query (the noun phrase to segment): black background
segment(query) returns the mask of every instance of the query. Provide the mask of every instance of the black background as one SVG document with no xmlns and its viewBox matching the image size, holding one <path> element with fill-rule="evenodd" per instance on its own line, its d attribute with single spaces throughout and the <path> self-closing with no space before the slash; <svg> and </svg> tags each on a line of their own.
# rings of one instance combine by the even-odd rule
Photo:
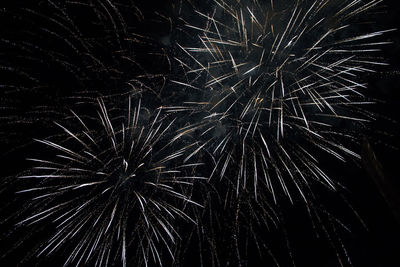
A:
<svg viewBox="0 0 400 267">
<path fill-rule="evenodd" d="M 344 233 L 342 237 L 354 266 L 375 266 L 390 267 L 400 266 L 400 221 L 396 221 L 394 211 L 400 209 L 395 202 L 388 206 L 374 180 L 363 164 L 349 164 L 333 168 L 332 176 L 341 178 L 348 191 L 346 196 L 365 223 L 366 229 L 355 219 L 349 219 L 352 234 Z M 383 114 L 372 124 L 371 129 L 377 129 L 376 136 L 369 136 L 371 148 L 380 164 L 387 182 L 386 186 L 395 192 L 399 192 L 400 154 L 399 128 L 400 116 L 400 35 L 398 30 L 384 37 L 394 43 L 385 47 L 384 56 L 390 66 L 380 68 L 377 73 L 366 75 L 369 97 L 383 100 L 372 108 L 379 114 Z M 42 128 L 57 118 L 57 113 L 51 113 L 47 122 L 42 120 L 28 125 L 19 126 L 8 121 L 1 124 L 1 165 L 0 174 L 3 179 L 1 197 L 2 212 L 0 216 L 4 218 L 13 210 L 18 209 L 18 203 L 14 203 L 12 176 L 30 166 L 25 160 L 26 156 L 37 153 L 37 147 L 29 145 L 33 137 L 38 138 L 48 135 L 54 127 Z M 307 230 L 307 219 L 302 219 L 302 214 L 289 205 L 287 209 L 293 209 L 293 218 L 288 219 L 288 231 L 293 241 L 293 254 L 297 266 L 340 266 L 334 254 L 331 250 Z M 159 27 L 156 21 L 160 18 L 152 13 L 156 10 L 167 15 L 173 16 L 170 1 L 137 1 L 137 4 L 148 19 L 142 26 L 143 31 L 151 34 L 154 39 L 159 41 L 168 34 L 168 27 Z M 397 0 L 385 0 L 386 11 L 376 18 L 380 28 L 385 29 L 398 28 L 400 18 L 400 8 Z M 75 86 L 63 72 L 50 68 L 35 69 L 37 73 L 46 75 L 46 82 L 55 85 L 64 84 L 63 90 Z M 24 29 L 18 23 L 14 23 L 7 18 L 0 18 L 0 35 L 13 33 L 20 38 L 24 38 Z M 17 266 L 20 258 L 29 245 L 4 257 L 2 266 Z M 18 103 L 17 109 L 23 110 L 27 103 L 53 101 L 54 91 L 51 91 L 52 98 L 47 101 L 33 93 Z M 13 6 L 36 6 L 32 1 L 10 1 L 1 3 L 0 7 Z M 1 104 L 8 106 L 13 102 L 9 95 L 2 92 Z M 6 55 L 0 50 L 2 65 L 12 60 L 13 55 Z M 0 83 L 18 79 L 1 72 Z M 184 266 L 197 266 L 197 258 L 187 258 Z M 7 223 L 2 226 L 2 236 L 8 236 L 11 227 Z M 5 238 L 1 245 L 8 248 L 12 246 L 13 239 Z M 158 72 L 169 72 L 162 69 L 162 65 L 148 63 L 150 68 L 158 68 Z M 336 207 L 343 217 L 352 218 L 349 212 Z M 56 259 L 49 263 L 42 263 L 37 266 L 56 266 Z M 383 140 L 379 128 L 391 136 Z M 1 117 L 3 121 L 8 113 L 2 109 Z M 61 89 L 55 96 L 63 94 Z M 32 261 L 26 267 L 36 263 Z M 50 69 L 54 73 L 47 73 Z"/>
</svg>

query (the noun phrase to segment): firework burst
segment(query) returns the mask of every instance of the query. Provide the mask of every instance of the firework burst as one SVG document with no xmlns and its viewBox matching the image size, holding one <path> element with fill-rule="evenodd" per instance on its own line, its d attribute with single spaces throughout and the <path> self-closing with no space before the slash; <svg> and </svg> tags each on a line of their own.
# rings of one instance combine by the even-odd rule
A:
<svg viewBox="0 0 400 267">
<path fill-rule="evenodd" d="M 233 191 L 244 210 L 238 207 L 236 211 L 246 222 L 246 217 L 252 217 L 255 224 L 267 224 L 266 219 L 270 220 L 265 211 L 255 212 L 247 207 L 271 207 L 279 209 L 279 200 L 288 199 L 292 204 L 301 200 L 317 225 L 321 225 L 325 217 L 331 226 L 335 218 L 318 205 L 318 198 L 312 188 L 321 186 L 335 192 L 340 186 L 337 180 L 328 176 L 329 164 L 321 164 L 321 158 L 333 158 L 343 162 L 349 159 L 360 159 L 356 149 L 369 120 L 373 119 L 373 115 L 362 108 L 371 103 L 362 93 L 366 86 L 362 81 L 362 74 L 373 72 L 375 67 L 386 64 L 376 59 L 381 46 L 389 43 L 378 39 L 388 31 L 371 31 L 365 15 L 382 1 L 338 1 L 334 0 L 314 1 L 302 1 L 214 0 L 209 11 L 194 10 L 199 21 L 183 18 L 186 30 L 195 32 L 198 38 L 194 46 L 178 44 L 186 57 L 175 58 L 186 75 L 172 83 L 186 86 L 196 95 L 189 97 L 185 104 L 171 107 L 172 111 L 190 111 L 200 118 L 196 124 L 190 126 L 202 139 L 207 154 L 211 155 L 214 166 L 210 175 L 210 180 L 225 184 L 218 190 L 224 199 L 230 199 Z M 325 227 L 321 226 L 329 239 L 331 238 Z"/>
<path fill-rule="evenodd" d="M 302 196 L 301 184 L 307 185 L 306 176 L 315 179 L 334 189 L 334 183 L 320 168 L 312 150 L 321 150 L 341 160 L 347 155 L 358 158 L 358 154 L 341 143 L 342 137 L 350 143 L 354 142 L 351 132 L 355 128 L 349 125 L 358 124 L 360 128 L 371 117 L 356 108 L 371 103 L 361 94 L 366 85 L 360 82 L 360 75 L 366 72 L 372 72 L 371 66 L 385 64 L 373 60 L 371 54 L 378 51 L 380 46 L 388 43 L 375 40 L 387 31 L 382 31 L 355 35 L 351 31 L 355 19 L 381 1 L 291 1 L 278 8 L 274 1 L 214 1 L 214 8 L 211 14 L 196 13 L 205 20 L 205 26 L 199 27 L 192 23 L 185 26 L 199 31 L 200 47 L 181 47 L 193 63 L 187 63 L 177 59 L 185 70 L 187 80 L 174 82 L 201 90 L 204 101 L 191 103 L 175 110 L 201 110 L 208 113 L 201 122 L 206 130 L 202 134 L 211 133 L 208 142 L 212 143 L 212 154 L 216 156 L 218 168 L 214 169 L 213 176 L 219 169 L 219 176 L 223 177 L 229 165 L 239 166 L 235 180 L 236 190 L 252 186 L 256 198 L 262 182 L 275 198 L 277 190 L 281 190 L 287 197 L 292 198 L 288 186 L 289 180 Z M 338 125 L 349 128 L 345 130 L 338 129 Z"/>
<path fill-rule="evenodd" d="M 29 159 L 38 164 L 32 171 L 19 177 L 29 187 L 18 192 L 33 197 L 27 209 L 31 214 L 21 221 L 20 225 L 32 227 L 41 223 L 54 226 L 51 236 L 36 248 L 34 255 L 41 256 L 67 251 L 65 265 L 74 264 L 92 264 L 96 266 L 104 266 L 113 265 L 119 262 L 124 266 L 132 260 L 141 265 L 148 265 L 152 260 L 160 265 L 165 257 L 162 253 L 164 247 L 172 257 L 174 253 L 173 248 L 179 238 L 177 223 L 181 221 L 193 221 L 186 212 L 185 205 L 199 205 L 190 200 L 190 188 L 193 181 L 201 178 L 190 175 L 190 171 L 198 164 L 182 163 L 179 159 L 190 149 L 190 145 L 179 149 L 175 149 L 179 135 L 167 140 L 173 121 L 166 123 L 166 117 L 162 118 L 161 109 L 150 121 L 148 111 L 142 107 L 140 102 L 135 106 L 129 101 L 126 113 L 122 114 L 120 109 L 108 111 L 101 99 L 98 105 L 98 116 L 85 118 L 73 112 L 74 121 L 80 126 L 73 129 L 57 124 L 67 136 L 62 141 L 36 140 L 49 148 L 54 156 L 47 159 Z M 117 111 L 118 116 L 111 116 Z"/>
</svg>

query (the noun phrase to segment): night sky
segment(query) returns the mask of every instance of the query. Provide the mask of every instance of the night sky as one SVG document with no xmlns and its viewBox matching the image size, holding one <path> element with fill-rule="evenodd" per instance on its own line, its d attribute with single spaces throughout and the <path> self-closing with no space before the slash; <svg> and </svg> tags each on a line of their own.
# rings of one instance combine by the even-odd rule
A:
<svg viewBox="0 0 400 267">
<path fill-rule="evenodd" d="M 37 255 L 38 246 L 43 246 L 56 230 L 51 217 L 36 224 L 15 226 L 19 222 L 38 211 L 38 202 L 32 201 L 32 195 L 15 193 L 36 186 L 39 181 L 17 178 L 30 173 L 35 164 L 27 158 L 47 158 L 55 154 L 53 149 L 33 140 L 51 140 L 61 143 L 66 134 L 54 122 L 78 132 L 71 109 L 97 130 L 93 118 L 97 116 L 99 98 L 104 99 L 110 117 L 119 123 L 128 110 L 127 99 L 131 96 L 135 104 L 140 96 L 143 107 L 139 120 L 155 119 L 159 107 L 177 106 L 184 102 L 197 102 L 203 94 L 175 82 L 186 77 L 176 59 L 188 62 L 192 60 L 177 44 L 197 45 L 193 29 L 183 31 L 185 22 L 201 25 L 203 18 L 196 19 L 194 9 L 206 13 L 215 8 L 211 0 L 146 0 L 105 0 L 53 1 L 3 0 L 0 6 L 0 228 L 0 266 L 62 266 L 79 240 L 65 244 L 49 255 Z M 224 203 L 224 183 L 211 187 L 200 185 L 191 192 L 192 199 L 201 203 L 210 201 L 215 213 L 209 218 L 205 214 L 198 230 L 182 218 L 172 222 L 177 228 L 181 237 L 172 249 L 177 261 L 171 263 L 171 258 L 165 250 L 161 256 L 164 266 L 319 266 L 370 266 L 389 267 L 400 266 L 400 181 L 398 176 L 400 159 L 400 46 L 399 29 L 380 36 L 378 42 L 388 42 L 376 56 L 378 61 L 389 64 L 372 66 L 375 72 L 359 74 L 358 80 L 367 84 L 363 91 L 366 99 L 377 103 L 360 107 L 375 117 L 365 128 L 358 128 L 345 122 L 336 123 L 337 129 L 358 131 L 354 151 L 361 155 L 361 159 L 350 158 L 343 162 L 317 154 L 319 167 L 338 183 L 340 189 L 335 193 L 318 183 L 312 188 L 322 220 L 330 221 L 326 227 L 310 219 L 306 206 L 298 199 L 293 202 L 282 200 L 275 208 L 282 213 L 278 227 L 264 228 L 247 225 L 246 209 L 242 219 L 235 223 L 235 208 L 242 200 Z M 356 34 L 365 30 L 377 31 L 398 28 L 400 8 L 396 0 L 384 0 L 364 18 L 374 23 L 352 26 L 349 32 Z M 213 163 L 208 154 L 190 146 L 203 138 L 194 130 L 174 144 L 173 150 L 188 145 L 183 157 L 201 161 L 206 164 L 186 174 L 207 177 Z M 164 127 L 173 120 L 173 125 L 152 149 L 166 145 L 176 129 L 191 126 L 202 120 L 203 113 L 165 112 L 154 120 L 162 119 Z M 129 245 L 134 248 L 127 251 L 127 266 L 143 265 L 142 255 L 135 250 L 137 244 Z M 260 254 L 248 233 L 252 234 L 269 246 Z M 200 244 L 197 234 L 202 231 L 212 233 L 213 242 Z M 108 262 L 108 266 L 122 266 L 119 254 Z M 222 125 L 213 135 L 223 138 L 228 128 Z M 232 237 L 234 227 L 242 227 L 241 237 Z M 115 247 L 110 248 L 111 254 L 120 251 L 119 242 L 114 239 Z M 150 159 L 154 161 L 168 152 L 152 153 Z M 94 255 L 84 266 L 98 266 Z M 217 247 L 218 263 L 210 254 L 214 252 L 213 241 Z M 208 199 L 204 198 L 203 191 L 214 190 Z M 283 18 L 287 9 L 277 3 Z M 132 184 L 142 191 L 144 181 Z M 240 251 L 241 259 L 235 259 L 235 248 Z M 227 176 L 235 176 L 234 170 L 225 172 Z M 242 198 L 252 198 L 251 194 L 242 194 Z M 135 225 L 135 217 L 126 221 Z M 149 266 L 159 266 L 150 259 Z M 76 194 L 71 199 L 84 196 Z M 233 240 L 241 244 L 236 247 Z M 105 131 L 100 127 L 97 132 Z"/>
</svg>

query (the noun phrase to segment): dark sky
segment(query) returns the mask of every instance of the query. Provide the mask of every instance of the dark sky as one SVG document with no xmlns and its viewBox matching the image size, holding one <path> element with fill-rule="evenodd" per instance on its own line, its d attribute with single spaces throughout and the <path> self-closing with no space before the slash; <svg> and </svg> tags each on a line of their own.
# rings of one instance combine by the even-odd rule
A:
<svg viewBox="0 0 400 267">
<path fill-rule="evenodd" d="M 165 17 L 176 18 L 177 14 L 173 10 L 171 1 L 138 1 L 139 11 L 131 10 L 125 12 L 127 22 L 138 34 L 151 36 L 153 48 L 146 50 L 148 54 L 138 53 L 134 56 L 140 63 L 140 68 L 137 64 L 120 63 L 118 54 L 109 55 L 109 51 L 118 49 L 118 41 L 109 34 L 102 42 L 102 46 L 93 45 L 91 52 L 114 68 L 105 69 L 93 63 L 94 68 L 84 68 L 90 58 L 81 58 L 68 46 L 59 42 L 54 34 L 41 32 L 39 28 L 48 25 L 46 20 L 26 11 L 28 7 L 39 11 L 45 16 L 50 16 L 52 11 L 47 5 L 30 1 L 8 1 L 0 3 L 0 32 L 0 115 L 0 164 L 2 183 L 0 193 L 2 219 L 6 218 L 22 205 L 23 200 L 15 201 L 13 192 L 19 187 L 13 181 L 13 177 L 30 166 L 24 159 L 38 152 L 38 147 L 32 142 L 32 138 L 40 138 L 56 134 L 57 130 L 52 122 L 64 117 L 75 100 L 64 100 L 72 88 L 90 98 L 108 94 L 107 88 L 118 87 L 129 77 L 126 73 L 140 73 L 143 69 L 155 74 L 171 72 L 165 59 L 152 58 L 157 49 L 173 49 L 162 42 L 169 31 Z M 335 214 L 340 214 L 350 226 L 351 233 L 343 232 L 337 233 L 347 248 L 354 266 L 389 267 L 400 266 L 399 252 L 400 248 L 400 215 L 400 194 L 399 166 L 400 160 L 400 35 L 398 30 L 384 36 L 394 43 L 386 46 L 382 56 L 390 66 L 380 67 L 377 72 L 363 77 L 368 83 L 367 96 L 380 101 L 372 109 L 378 115 L 360 149 L 361 162 L 332 168 L 335 176 L 339 176 L 346 189 L 343 194 L 365 224 L 360 222 L 347 206 L 342 204 L 336 206 L 336 200 L 327 195 L 324 200 Z M 291 215 L 287 217 L 287 229 L 292 241 L 293 253 L 297 266 L 340 266 L 328 245 L 315 237 L 309 229 L 309 223 L 303 212 L 290 205 L 284 206 Z M 400 9 L 396 0 L 383 0 L 385 7 L 376 17 L 376 28 L 383 29 L 398 28 Z M 95 24 L 86 24 L 96 18 L 79 11 L 73 11 L 77 25 L 94 39 L 106 33 Z M 32 239 L 25 245 L 4 256 L 2 266 L 18 266 L 19 261 L 35 243 Z M 11 248 L 21 236 L 9 235 L 12 228 L 9 221 L 1 222 L 3 240 L 0 244 L 4 248 Z M 28 46 L 20 51 L 6 40 L 37 43 L 42 49 L 37 50 Z M 189 247 L 188 257 L 183 266 L 198 266 L 196 262 L 196 248 Z M 124 53 L 131 50 L 142 51 L 143 45 L 134 44 L 125 48 Z M 55 257 L 36 266 L 53 266 L 59 260 Z M 163 105 L 163 99 L 151 98 L 150 106 Z M 288 254 L 277 252 L 278 257 L 282 257 L 283 267 L 291 261 L 284 258 Z M 60 68 L 59 59 L 71 62 L 71 66 Z M 34 258 L 23 266 L 32 266 L 37 263 Z M 258 256 L 250 251 L 249 258 Z M 140 13 L 146 20 L 137 19 Z M 48 55 L 45 51 L 53 51 L 54 55 Z M 329 161 L 322 160 L 322 164 L 329 165 Z M 85 49 L 77 43 L 73 43 L 80 49 Z M 60 35 L 67 34 L 58 28 Z M 163 82 L 157 79 L 156 84 Z M 82 93 L 86 87 L 90 89 Z"/>
</svg>

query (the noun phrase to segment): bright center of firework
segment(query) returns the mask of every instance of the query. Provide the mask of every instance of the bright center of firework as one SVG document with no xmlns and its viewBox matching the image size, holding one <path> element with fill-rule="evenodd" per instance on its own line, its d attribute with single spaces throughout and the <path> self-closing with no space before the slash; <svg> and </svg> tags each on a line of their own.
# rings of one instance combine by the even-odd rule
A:
<svg viewBox="0 0 400 267">
<path fill-rule="evenodd" d="M 144 163 L 137 163 L 132 159 L 128 159 L 122 158 L 114 162 L 115 166 L 111 165 L 108 167 L 115 170 L 114 175 L 112 173 L 110 176 L 110 182 L 113 182 L 116 187 L 123 191 L 128 190 L 141 190 L 144 185 L 146 180 L 150 179 L 146 173 L 143 169 Z"/>
</svg>

